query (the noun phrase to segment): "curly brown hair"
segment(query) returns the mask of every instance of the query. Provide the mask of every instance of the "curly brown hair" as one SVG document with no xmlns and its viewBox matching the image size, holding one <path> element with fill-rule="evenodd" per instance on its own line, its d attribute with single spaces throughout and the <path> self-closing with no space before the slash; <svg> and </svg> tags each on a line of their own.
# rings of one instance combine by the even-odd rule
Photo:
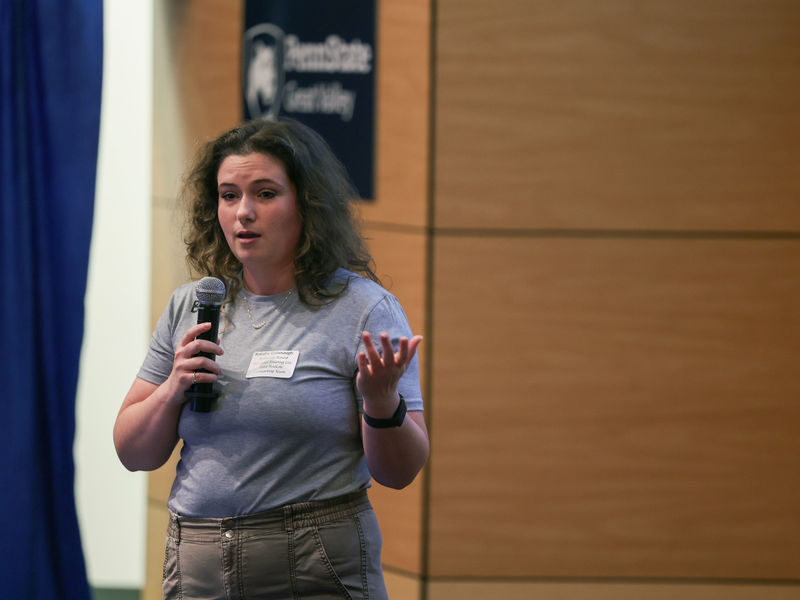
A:
<svg viewBox="0 0 800 600">
<path fill-rule="evenodd" d="M 302 227 L 295 256 L 295 281 L 299 297 L 306 305 L 323 305 L 332 301 L 346 290 L 347 284 L 332 286 L 332 276 L 337 269 L 346 268 L 381 283 L 373 271 L 374 262 L 358 229 L 350 204 L 357 196 L 344 167 L 321 136 L 307 126 L 289 118 L 276 121 L 260 120 L 247 122 L 221 135 L 201 148 L 185 180 L 182 196 L 187 212 L 184 241 L 187 248 L 187 261 L 192 271 L 203 276 L 213 276 L 225 280 L 229 300 L 233 300 L 240 289 L 242 265 L 229 248 L 217 218 L 218 197 L 217 176 L 222 161 L 228 156 L 262 153 L 280 160 L 295 188 Z"/>
</svg>

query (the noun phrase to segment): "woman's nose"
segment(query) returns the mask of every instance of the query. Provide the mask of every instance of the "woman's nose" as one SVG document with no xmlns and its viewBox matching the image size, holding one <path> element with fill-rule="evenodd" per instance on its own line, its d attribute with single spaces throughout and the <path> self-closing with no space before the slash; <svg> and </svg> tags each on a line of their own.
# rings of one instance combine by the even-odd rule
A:
<svg viewBox="0 0 800 600">
<path fill-rule="evenodd" d="M 253 208 L 253 204 L 252 200 L 249 195 L 246 194 L 242 196 L 237 209 L 237 218 L 242 221 L 252 220 L 254 215 Z"/>
</svg>

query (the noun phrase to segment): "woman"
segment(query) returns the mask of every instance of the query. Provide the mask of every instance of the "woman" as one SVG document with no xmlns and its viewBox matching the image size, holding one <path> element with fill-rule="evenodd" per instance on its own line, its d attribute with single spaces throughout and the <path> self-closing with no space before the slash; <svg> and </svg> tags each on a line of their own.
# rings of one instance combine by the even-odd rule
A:
<svg viewBox="0 0 800 600">
<path fill-rule="evenodd" d="M 163 465 L 180 438 L 183 446 L 168 504 L 170 512 L 162 597 L 168 598 L 386 598 L 380 563 L 381 536 L 365 491 L 371 478 L 394 489 L 409 485 L 426 461 L 429 449 L 415 354 L 422 337 L 412 335 L 399 302 L 376 282 L 370 257 L 351 220 L 350 201 L 355 195 L 344 170 L 323 140 L 307 127 L 289 120 L 250 122 L 232 130 L 203 148 L 183 190 L 189 207 L 188 262 L 198 273 L 223 279 L 227 287 L 218 343 L 195 338 L 210 329 L 193 314 L 194 286 L 188 283 L 175 291 L 154 332 L 148 354 L 120 409 L 114 428 L 115 447 L 122 462 L 129 470 L 151 470 Z M 193 412 L 186 407 L 184 393 L 195 382 L 211 383 L 220 396 L 212 412 Z M 258 368 L 269 351 L 294 358 L 277 372 Z M 216 360 L 197 355 L 209 352 Z"/>
</svg>

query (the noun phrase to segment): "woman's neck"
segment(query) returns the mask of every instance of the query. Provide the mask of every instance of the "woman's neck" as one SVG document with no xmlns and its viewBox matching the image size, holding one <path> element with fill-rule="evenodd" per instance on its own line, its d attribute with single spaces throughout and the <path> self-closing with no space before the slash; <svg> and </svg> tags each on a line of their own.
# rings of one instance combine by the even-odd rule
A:
<svg viewBox="0 0 800 600">
<path fill-rule="evenodd" d="M 246 290 L 256 295 L 265 296 L 269 296 L 282 293 L 294 288 L 296 284 L 293 271 L 288 270 L 280 274 L 257 272 L 243 268 L 243 285 Z"/>
</svg>

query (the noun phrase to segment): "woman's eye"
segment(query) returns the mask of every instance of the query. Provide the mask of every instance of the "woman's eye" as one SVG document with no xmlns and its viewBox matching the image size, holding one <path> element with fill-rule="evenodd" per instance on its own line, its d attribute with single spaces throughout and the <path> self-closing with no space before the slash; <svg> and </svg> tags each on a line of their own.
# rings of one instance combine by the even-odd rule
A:
<svg viewBox="0 0 800 600">
<path fill-rule="evenodd" d="M 232 200 L 235 198 L 235 194 L 231 192 L 222 192 L 224 193 L 220 193 L 220 198 L 224 200 Z"/>
<path fill-rule="evenodd" d="M 276 196 L 276 192 L 272 190 L 261 190 L 263 191 L 259 192 L 259 196 L 263 198 L 273 198 Z"/>
</svg>

